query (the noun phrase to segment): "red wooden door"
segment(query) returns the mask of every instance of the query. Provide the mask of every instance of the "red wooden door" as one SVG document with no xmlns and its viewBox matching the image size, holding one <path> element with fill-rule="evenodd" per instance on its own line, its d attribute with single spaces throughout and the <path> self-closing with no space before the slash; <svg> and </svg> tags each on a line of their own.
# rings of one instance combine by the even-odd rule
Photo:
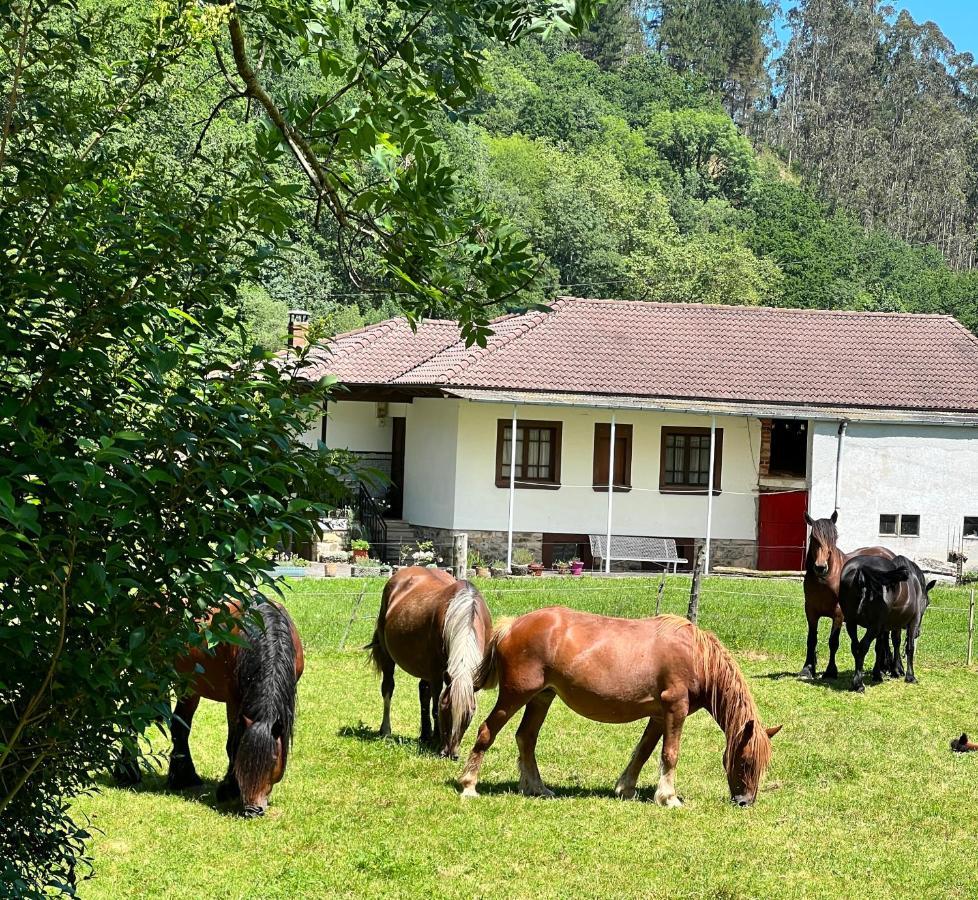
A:
<svg viewBox="0 0 978 900">
<path fill-rule="evenodd" d="M 758 540 L 758 569 L 763 570 L 785 570 L 798 571 L 804 568 L 805 547 L 807 531 L 804 515 L 807 509 L 807 491 L 794 491 L 783 493 L 760 493 Z"/>
</svg>

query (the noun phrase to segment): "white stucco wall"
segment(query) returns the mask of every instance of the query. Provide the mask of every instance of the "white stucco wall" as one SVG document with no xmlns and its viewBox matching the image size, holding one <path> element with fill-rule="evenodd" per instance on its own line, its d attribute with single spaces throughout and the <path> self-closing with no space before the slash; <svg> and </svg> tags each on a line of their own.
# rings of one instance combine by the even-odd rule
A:
<svg viewBox="0 0 978 900">
<path fill-rule="evenodd" d="M 592 489 L 594 424 L 610 421 L 611 411 L 534 406 L 517 408 L 519 419 L 562 420 L 561 487 L 554 490 L 516 489 L 514 530 L 581 533 L 604 532 L 607 520 L 607 494 Z M 613 529 L 620 534 L 702 537 L 706 532 L 707 496 L 658 493 L 661 426 L 710 427 L 709 416 L 618 411 L 615 422 L 633 425 L 632 491 L 615 493 L 613 503 Z M 504 531 L 508 526 L 508 489 L 495 487 L 495 456 L 498 418 L 510 419 L 513 407 L 459 401 L 456 482 L 453 528 Z M 756 505 L 757 463 L 760 444 L 760 422 L 743 418 L 718 417 L 717 426 L 724 429 L 721 494 L 714 497 L 713 534 L 715 538 L 756 539 Z M 412 442 L 413 420 L 408 421 L 408 447 Z"/>
<path fill-rule="evenodd" d="M 392 430 L 391 418 L 405 415 L 409 404 L 399 403 L 388 403 L 388 416 L 383 419 L 377 418 L 377 403 L 364 401 L 335 401 L 327 404 L 326 445 L 333 449 L 344 449 L 363 452 L 391 452 Z M 314 435 L 313 440 L 318 440 L 321 433 L 321 421 L 309 432 Z"/>
<path fill-rule="evenodd" d="M 417 399 L 407 406 L 405 441 L 405 467 L 403 501 L 403 519 L 413 524 L 443 528 L 452 528 L 457 482 L 462 492 L 466 490 L 465 480 L 458 480 L 456 472 L 460 401 L 444 399 Z"/>
<path fill-rule="evenodd" d="M 850 422 L 846 434 L 840 478 L 839 513 L 839 545 L 847 551 L 861 546 L 881 544 L 910 557 L 946 558 L 949 531 L 961 530 L 964 516 L 978 516 L 978 429 L 961 427 L 862 424 Z M 838 429 L 836 422 L 813 423 L 811 513 L 816 517 L 828 516 L 833 508 Z M 920 514 L 920 537 L 881 536 L 878 531 L 880 514 Z M 965 540 L 965 553 L 970 557 L 969 568 L 978 562 L 978 540 Z"/>
</svg>

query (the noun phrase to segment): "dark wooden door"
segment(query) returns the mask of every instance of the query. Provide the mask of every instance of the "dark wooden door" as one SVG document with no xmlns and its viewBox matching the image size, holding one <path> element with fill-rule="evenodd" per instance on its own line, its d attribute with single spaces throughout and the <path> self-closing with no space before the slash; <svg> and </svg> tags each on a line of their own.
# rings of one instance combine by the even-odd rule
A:
<svg viewBox="0 0 978 900">
<path fill-rule="evenodd" d="M 807 491 L 793 491 L 782 493 L 761 493 L 759 507 L 758 548 L 758 569 L 763 570 L 785 570 L 798 571 L 804 568 L 806 533 L 805 513 L 807 509 Z"/>
<path fill-rule="evenodd" d="M 403 514 L 403 488 L 405 449 L 406 421 L 405 417 L 392 417 L 391 484 L 387 497 L 389 506 L 386 515 L 391 518 L 400 519 Z"/>
</svg>

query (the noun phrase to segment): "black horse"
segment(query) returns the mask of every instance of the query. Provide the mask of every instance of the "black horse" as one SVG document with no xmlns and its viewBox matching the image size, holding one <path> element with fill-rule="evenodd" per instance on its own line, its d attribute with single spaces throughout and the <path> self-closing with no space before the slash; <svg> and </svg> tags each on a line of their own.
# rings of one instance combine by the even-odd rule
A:
<svg viewBox="0 0 978 900">
<path fill-rule="evenodd" d="M 926 607 L 926 592 L 918 587 L 907 561 L 903 557 L 893 560 L 867 556 L 856 556 L 846 562 L 841 572 L 839 600 L 850 639 L 855 665 L 853 689 L 859 692 L 864 691 L 863 664 L 870 645 L 876 642 L 876 660 L 873 671 L 873 680 L 881 680 L 884 668 L 890 665 L 889 652 L 890 631 L 908 628 L 908 668 L 907 681 L 913 681 L 913 649 L 923 611 Z M 861 640 L 858 635 L 858 626 L 867 629 Z"/>
<path fill-rule="evenodd" d="M 906 622 L 891 629 L 892 646 L 889 673 L 895 677 L 905 675 L 901 661 L 900 644 L 901 631 L 906 629 L 906 639 L 905 644 L 908 662 L 905 680 L 909 683 L 917 682 L 913 670 L 913 657 L 917 640 L 920 634 L 922 619 L 930 601 L 929 593 L 936 584 L 935 580 L 927 580 L 921 568 L 913 561 L 903 556 L 896 556 L 893 561 L 896 566 L 904 565 L 909 569 L 911 577 L 897 587 L 897 596 L 894 601 L 894 608 L 902 608 L 906 610 L 916 610 L 919 614 L 911 617 Z"/>
</svg>

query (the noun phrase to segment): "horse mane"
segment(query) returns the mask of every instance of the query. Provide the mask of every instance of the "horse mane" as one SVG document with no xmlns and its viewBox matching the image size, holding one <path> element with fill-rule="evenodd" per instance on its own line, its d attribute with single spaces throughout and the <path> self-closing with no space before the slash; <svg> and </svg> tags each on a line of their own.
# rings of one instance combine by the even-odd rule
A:
<svg viewBox="0 0 978 900">
<path fill-rule="evenodd" d="M 749 722 L 753 722 L 752 730 L 747 746 L 747 756 L 754 761 L 754 766 L 748 773 L 749 787 L 755 790 L 769 764 L 772 752 L 771 741 L 761 724 L 759 712 L 748 684 L 741 670 L 727 649 L 715 635 L 679 618 L 691 628 L 693 641 L 698 653 L 698 671 L 705 699 L 705 706 L 723 730 L 727 739 L 727 750 L 724 755 L 724 765 L 729 777 L 736 762 L 735 754 L 729 751 L 736 746 Z"/>
<path fill-rule="evenodd" d="M 284 769 L 293 737 L 296 704 L 295 649 L 292 636 L 292 623 L 284 609 L 270 601 L 259 602 L 244 618 L 244 628 L 248 643 L 237 652 L 235 672 L 241 699 L 240 714 L 253 721 L 253 725 L 242 732 L 235 759 L 235 773 L 240 783 L 250 783 L 263 776 L 275 754 L 275 740 L 281 737 Z M 261 620 L 261 624 L 255 621 L 256 614 Z"/>
</svg>

